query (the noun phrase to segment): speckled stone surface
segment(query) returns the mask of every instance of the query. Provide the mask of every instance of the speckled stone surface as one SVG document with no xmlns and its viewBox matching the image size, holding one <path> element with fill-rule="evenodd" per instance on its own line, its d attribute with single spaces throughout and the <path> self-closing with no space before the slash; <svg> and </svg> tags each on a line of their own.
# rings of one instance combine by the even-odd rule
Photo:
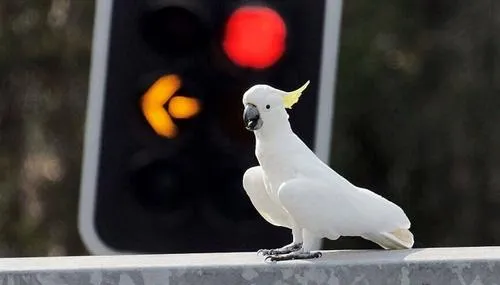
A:
<svg viewBox="0 0 500 285">
<path fill-rule="evenodd" d="M 373 250 L 369 251 L 325 251 L 321 258 L 309 261 L 291 261 L 276 263 L 265 263 L 263 257 L 252 253 L 157 255 L 97 256 L 33 258 L 18 258 L 0 259 L 0 283 L 7 285 L 25 285 L 29 284 L 44 285 L 98 285 L 142 285 L 197 284 L 217 285 L 228 284 L 271 284 L 275 285 L 296 284 L 408 284 L 430 285 L 441 284 L 473 285 L 500 284 L 500 247 L 472 247 L 470 248 L 435 248 L 394 251 Z"/>
</svg>

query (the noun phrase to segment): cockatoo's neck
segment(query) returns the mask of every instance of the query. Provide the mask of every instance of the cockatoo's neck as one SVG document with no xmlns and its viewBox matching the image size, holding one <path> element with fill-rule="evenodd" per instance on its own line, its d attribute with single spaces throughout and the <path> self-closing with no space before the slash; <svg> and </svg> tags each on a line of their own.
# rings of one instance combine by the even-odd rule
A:
<svg viewBox="0 0 500 285">
<path fill-rule="evenodd" d="M 261 142 L 284 138 L 293 134 L 290 123 L 289 123 L 288 119 L 272 120 L 265 121 L 263 127 L 254 132 L 256 139 L 260 140 Z"/>
</svg>

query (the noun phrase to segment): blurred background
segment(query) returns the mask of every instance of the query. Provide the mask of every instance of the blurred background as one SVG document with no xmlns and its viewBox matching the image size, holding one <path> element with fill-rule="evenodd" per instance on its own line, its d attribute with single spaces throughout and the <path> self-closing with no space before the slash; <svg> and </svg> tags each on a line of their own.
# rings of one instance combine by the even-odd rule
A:
<svg viewBox="0 0 500 285">
<path fill-rule="evenodd" d="M 344 2 L 336 92 L 334 122 L 330 161 L 334 169 L 356 184 L 373 190 L 402 206 L 412 221 L 418 247 L 493 245 L 500 244 L 500 175 L 500 116 L 499 79 L 500 23 L 495 15 L 500 14 L 500 8 L 488 0 L 466 1 L 432 0 L 413 1 L 387 0 L 377 1 L 352 0 Z M 87 99 L 94 10 L 94 0 L 25 0 L 21 1 L 0 1 L 0 257 L 87 254 L 77 231 L 77 217 L 85 111 Z M 328 248 L 366 246 L 355 238 L 326 243 Z"/>
</svg>

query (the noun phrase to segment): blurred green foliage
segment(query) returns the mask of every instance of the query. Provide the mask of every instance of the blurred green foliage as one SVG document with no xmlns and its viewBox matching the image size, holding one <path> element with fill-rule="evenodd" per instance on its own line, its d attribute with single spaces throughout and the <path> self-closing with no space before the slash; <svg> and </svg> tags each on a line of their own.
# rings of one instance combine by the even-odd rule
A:
<svg viewBox="0 0 500 285">
<path fill-rule="evenodd" d="M 498 51 L 500 47 L 499 23 L 493 16 L 500 9 L 490 1 L 460 1 L 438 0 L 408 1 L 389 0 L 378 2 L 356 1 L 345 1 L 341 45 L 333 148 L 331 160 L 334 167 L 354 183 L 372 189 L 403 206 L 412 221 L 418 246 L 458 246 L 499 244 L 500 237 L 498 208 L 500 204 L 500 131 L 498 127 L 500 98 L 497 93 L 500 84 Z"/>
<path fill-rule="evenodd" d="M 418 246 L 454 246 L 499 244 L 500 238 L 499 215 L 500 197 L 500 130 L 497 126 L 500 118 L 499 78 L 500 22 L 494 17 L 500 9 L 489 0 L 467 1 L 435 0 L 410 1 L 392 0 L 374 1 L 353 0 L 344 2 L 331 163 L 337 171 L 358 185 L 374 190 L 401 205 L 412 219 Z M 85 254 L 76 226 L 83 129 L 88 82 L 94 2 L 89 0 L 17 0 L 0 2 L 0 256 L 36 256 Z M 327 243 L 330 248 L 371 246 L 356 238 Z"/>
<path fill-rule="evenodd" d="M 94 1 L 51 0 L 0 1 L 0 256 L 27 256 L 72 255 L 85 253 L 76 228 L 76 214 L 78 197 L 83 128 L 87 93 L 90 53 L 92 34 Z"/>
</svg>

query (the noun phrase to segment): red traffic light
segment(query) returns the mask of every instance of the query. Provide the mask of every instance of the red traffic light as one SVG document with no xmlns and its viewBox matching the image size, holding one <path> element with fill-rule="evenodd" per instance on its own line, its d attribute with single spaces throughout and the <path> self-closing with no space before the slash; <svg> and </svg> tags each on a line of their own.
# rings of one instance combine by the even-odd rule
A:
<svg viewBox="0 0 500 285">
<path fill-rule="evenodd" d="M 226 24 L 223 45 L 224 50 L 229 59 L 240 66 L 261 69 L 270 67 L 280 59 L 285 50 L 286 32 L 286 26 L 284 21 L 277 11 L 267 7 L 251 6 L 244 6 L 235 10 L 229 18 Z"/>
</svg>

